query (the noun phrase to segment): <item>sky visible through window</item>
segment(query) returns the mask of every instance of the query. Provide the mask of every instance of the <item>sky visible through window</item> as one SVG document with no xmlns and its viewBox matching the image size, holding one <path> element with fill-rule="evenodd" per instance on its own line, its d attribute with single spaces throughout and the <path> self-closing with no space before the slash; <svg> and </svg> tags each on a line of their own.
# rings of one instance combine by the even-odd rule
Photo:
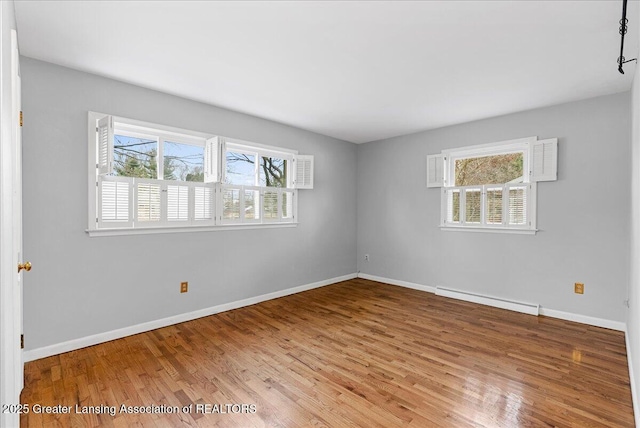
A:
<svg viewBox="0 0 640 428">
<path fill-rule="evenodd" d="M 258 153 L 243 152 L 231 150 L 227 150 L 225 158 L 226 162 L 225 183 L 235 185 L 271 187 L 277 187 L 286 188 L 289 184 L 287 174 L 288 164 L 288 160 L 283 158 L 268 156 L 262 156 Z M 256 158 L 258 158 L 258 164 L 256 170 Z"/>
<path fill-rule="evenodd" d="M 158 179 L 158 142 L 154 140 L 115 134 L 114 139 L 114 175 L 139 178 Z M 170 180 L 204 182 L 204 147 L 174 142 L 164 142 L 163 179 Z"/>
<path fill-rule="evenodd" d="M 204 182 L 204 147 L 172 142 L 164 142 L 164 173 L 165 179 L 170 179 L 184 181 Z M 173 178 L 167 178 L 169 173 Z M 166 171 L 168 167 L 171 171 Z"/>
<path fill-rule="evenodd" d="M 231 151 L 226 151 L 226 169 L 225 182 L 228 184 L 239 185 L 256 186 L 255 155 Z"/>
<path fill-rule="evenodd" d="M 157 179 L 157 141 L 141 138 L 124 136 L 116 134 L 114 137 L 114 166 L 113 171 L 114 175 L 118 176 L 142 178 Z"/>
</svg>

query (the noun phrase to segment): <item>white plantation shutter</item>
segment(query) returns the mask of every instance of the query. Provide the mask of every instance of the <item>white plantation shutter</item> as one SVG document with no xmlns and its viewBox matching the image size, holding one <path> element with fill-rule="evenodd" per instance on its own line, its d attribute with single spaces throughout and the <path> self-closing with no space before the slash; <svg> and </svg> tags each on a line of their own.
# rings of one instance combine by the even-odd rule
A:
<svg viewBox="0 0 640 428">
<path fill-rule="evenodd" d="M 224 152 L 224 139 L 221 137 L 213 137 L 206 140 L 205 144 L 204 159 L 204 183 L 219 182 L 221 179 L 220 160 L 222 155 Z"/>
<path fill-rule="evenodd" d="M 266 220 L 276 220 L 279 218 L 278 213 L 278 192 L 274 191 L 264 191 L 264 211 L 263 218 Z"/>
<path fill-rule="evenodd" d="M 541 140 L 532 143 L 532 162 L 531 181 L 553 181 L 557 180 L 557 138 L 553 138 L 551 139 Z"/>
<path fill-rule="evenodd" d="M 528 223 L 527 214 L 527 186 L 509 187 L 508 200 L 508 225 L 512 226 L 519 225 L 524 225 Z"/>
<path fill-rule="evenodd" d="M 260 191 L 256 190 L 251 190 L 245 189 L 243 199 L 244 197 L 244 219 L 248 221 L 255 221 L 260 219 Z"/>
<path fill-rule="evenodd" d="M 167 185 L 167 221 L 189 221 L 189 186 L 173 185 Z"/>
<path fill-rule="evenodd" d="M 132 225 L 131 216 L 131 199 L 132 180 L 122 179 L 117 180 L 113 179 L 108 180 L 105 178 L 100 178 L 98 192 L 99 207 L 98 214 L 98 223 L 100 227 L 128 227 Z"/>
<path fill-rule="evenodd" d="M 485 214 L 485 223 L 489 225 L 497 225 L 503 223 L 503 190 L 502 186 L 497 188 L 487 188 L 485 197 L 486 201 Z"/>
<path fill-rule="evenodd" d="M 433 155 L 427 155 L 427 187 L 442 187 L 444 184 L 444 156 L 441 154 L 437 154 Z"/>
<path fill-rule="evenodd" d="M 114 133 L 113 116 L 106 116 L 98 120 L 97 133 L 98 170 L 98 174 L 101 175 L 111 174 L 113 169 L 113 153 Z"/>
<path fill-rule="evenodd" d="M 465 189 L 465 223 L 481 223 L 481 211 L 482 189 L 478 188 L 471 189 Z"/>
<path fill-rule="evenodd" d="M 195 221 L 213 221 L 213 210 L 212 206 L 213 198 L 213 188 L 206 186 L 198 186 L 194 188 L 194 213 L 193 217 Z"/>
<path fill-rule="evenodd" d="M 156 184 L 144 182 L 136 184 L 136 221 L 141 222 L 159 222 L 161 218 L 161 189 L 160 184 Z"/>
<path fill-rule="evenodd" d="M 293 219 L 293 203 L 294 193 L 289 191 L 284 191 L 281 193 L 282 199 L 281 209 L 282 215 L 282 219 Z"/>
<path fill-rule="evenodd" d="M 314 155 L 294 155 L 295 175 L 294 187 L 298 189 L 313 189 L 314 183 Z"/>
<path fill-rule="evenodd" d="M 234 188 L 222 188 L 223 207 L 223 211 L 222 215 L 224 220 L 234 220 L 239 221 L 240 217 L 240 189 Z"/>
<path fill-rule="evenodd" d="M 446 192 L 446 222 L 451 223 L 460 223 L 460 209 L 461 193 L 460 189 L 447 189 Z"/>
</svg>

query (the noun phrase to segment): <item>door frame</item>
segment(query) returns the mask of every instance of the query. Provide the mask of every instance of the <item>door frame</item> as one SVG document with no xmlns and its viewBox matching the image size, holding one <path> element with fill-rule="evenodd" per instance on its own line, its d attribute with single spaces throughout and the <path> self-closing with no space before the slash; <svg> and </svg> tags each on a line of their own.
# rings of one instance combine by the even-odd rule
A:
<svg viewBox="0 0 640 428">
<path fill-rule="evenodd" d="M 18 70 L 17 32 L 12 28 L 9 53 L 5 39 L 0 44 L 0 98 L 2 103 L 0 107 L 0 380 L 0 403 L 20 405 L 20 393 L 23 387 L 23 352 L 20 345 L 20 339 L 22 327 L 22 305 L 17 264 L 21 262 L 21 248 L 17 248 L 21 233 L 14 228 L 21 212 L 21 207 L 16 206 L 21 202 L 20 173 L 22 165 L 16 165 L 16 159 L 20 159 L 19 126 L 19 113 L 13 111 L 18 102 L 15 98 L 20 92 L 16 77 Z M 19 415 L 17 411 L 6 413 L 0 411 L 0 427 L 19 426 Z M 5 34 L 6 29 L 2 28 L 0 33 Z"/>
</svg>

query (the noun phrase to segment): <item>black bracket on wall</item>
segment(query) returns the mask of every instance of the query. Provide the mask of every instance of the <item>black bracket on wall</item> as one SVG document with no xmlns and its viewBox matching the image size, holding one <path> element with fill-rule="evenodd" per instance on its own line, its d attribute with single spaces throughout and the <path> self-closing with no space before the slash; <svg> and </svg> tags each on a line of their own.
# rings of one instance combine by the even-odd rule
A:
<svg viewBox="0 0 640 428">
<path fill-rule="evenodd" d="M 624 39 L 627 32 L 627 26 L 628 20 L 626 17 L 627 4 L 627 0 L 623 0 L 622 20 L 621 18 L 620 22 L 619 20 L 620 24 L 619 32 L 621 36 L 621 40 L 620 55 L 617 61 L 618 63 L 618 71 L 622 74 L 624 74 L 623 68 L 623 64 L 633 61 L 637 62 L 637 58 L 626 60 L 623 55 L 624 43 Z"/>
</svg>

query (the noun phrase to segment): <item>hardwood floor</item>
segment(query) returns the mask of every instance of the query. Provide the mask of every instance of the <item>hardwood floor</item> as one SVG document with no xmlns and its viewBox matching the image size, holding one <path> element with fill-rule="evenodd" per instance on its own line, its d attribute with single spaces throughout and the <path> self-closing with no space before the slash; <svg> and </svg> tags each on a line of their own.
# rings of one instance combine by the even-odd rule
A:
<svg viewBox="0 0 640 428">
<path fill-rule="evenodd" d="M 356 279 L 28 363 L 22 400 L 32 410 L 21 418 L 22 427 L 123 427 L 208 426 L 330 427 L 468 427 L 632 427 L 634 422 L 623 333 L 540 316 L 536 317 L 440 297 L 427 293 L 360 279 Z M 121 406 L 178 406 L 179 413 L 139 414 L 121 412 Z M 71 414 L 35 413 L 35 405 L 71 406 Z M 105 414 L 77 414 L 74 406 L 93 406 Z M 191 405 L 191 412 L 183 413 L 181 408 Z M 115 406 L 113 417 L 108 406 Z"/>
</svg>

